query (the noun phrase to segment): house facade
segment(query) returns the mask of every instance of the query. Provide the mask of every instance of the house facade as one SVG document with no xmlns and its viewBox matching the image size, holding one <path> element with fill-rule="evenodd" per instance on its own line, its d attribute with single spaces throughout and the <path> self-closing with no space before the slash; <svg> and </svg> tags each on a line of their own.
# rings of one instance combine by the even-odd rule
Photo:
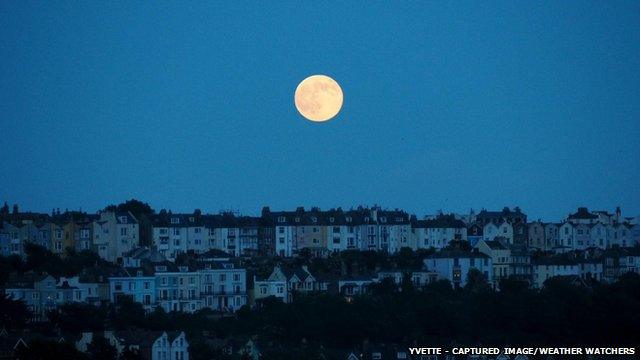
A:
<svg viewBox="0 0 640 360">
<path fill-rule="evenodd" d="M 463 287 L 467 284 L 469 270 L 475 269 L 481 272 L 484 276 L 487 282 L 491 283 L 493 278 L 493 265 L 491 257 L 482 253 L 474 251 L 470 252 L 455 250 L 444 250 L 428 256 L 424 259 L 425 268 L 429 271 L 434 272 L 438 274 L 438 278 L 449 280 L 454 288 Z"/>
</svg>

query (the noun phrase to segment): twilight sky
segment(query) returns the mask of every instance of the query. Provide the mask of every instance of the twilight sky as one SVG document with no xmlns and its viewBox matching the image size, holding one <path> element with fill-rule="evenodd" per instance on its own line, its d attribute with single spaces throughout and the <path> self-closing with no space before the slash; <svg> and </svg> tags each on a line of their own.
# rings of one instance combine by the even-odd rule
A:
<svg viewBox="0 0 640 360">
<path fill-rule="evenodd" d="M 619 204 L 626 215 L 640 215 L 640 1 L 590 2 L 566 1 L 536 2 L 386 2 L 372 1 L 324 2 L 308 1 L 126 2 L 0 1 L 0 200 L 20 204 L 23 209 L 48 212 L 52 207 L 93 210 L 133 197 L 149 202 L 153 207 L 189 211 L 196 207 L 211 212 L 230 208 L 256 215 L 264 204 L 276 209 L 317 206 L 323 208 L 377 203 L 386 207 L 399 207 L 418 214 L 520 205 L 531 217 L 555 221 L 580 205 L 611 210 Z M 331 75 L 342 85 L 345 101 L 341 114 L 329 123 L 317 124 L 303 120 L 293 106 L 293 94 L 299 80 L 316 73 Z"/>
</svg>

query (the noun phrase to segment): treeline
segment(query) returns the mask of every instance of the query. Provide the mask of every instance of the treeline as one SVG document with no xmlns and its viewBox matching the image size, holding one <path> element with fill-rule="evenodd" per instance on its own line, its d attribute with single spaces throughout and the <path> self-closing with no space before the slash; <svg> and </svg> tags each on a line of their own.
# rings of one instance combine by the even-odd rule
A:
<svg viewBox="0 0 640 360">
<path fill-rule="evenodd" d="M 11 276 L 30 272 L 39 273 L 46 273 L 55 277 L 66 276 L 66 277 L 73 276 L 80 274 L 83 270 L 96 267 L 103 268 L 107 268 L 115 265 L 102 259 L 94 252 L 88 250 L 84 250 L 77 252 L 72 249 L 67 249 L 64 256 L 60 256 L 41 246 L 29 243 L 25 243 L 25 248 L 26 260 L 17 255 L 13 255 L 6 257 L 0 256 L 0 286 L 4 286 Z"/>
<path fill-rule="evenodd" d="M 500 292 L 494 291 L 484 280 L 480 273 L 472 273 L 467 287 L 453 291 L 448 281 L 439 281 L 422 290 L 414 289 L 408 278 L 399 287 L 390 281 L 383 281 L 372 288 L 370 294 L 348 300 L 338 295 L 321 294 L 298 296 L 289 305 L 272 298 L 261 301 L 256 309 L 243 308 L 232 317 L 220 318 L 208 310 L 192 314 L 175 312 L 165 313 L 161 308 L 146 315 L 140 304 L 127 301 L 97 311 L 89 305 L 65 305 L 50 316 L 53 325 L 70 332 L 109 329 L 185 330 L 193 347 L 192 359 L 221 358 L 220 352 L 210 345 L 209 338 L 243 338 L 256 337 L 266 358 L 312 358 L 328 349 L 351 349 L 367 342 L 374 344 L 430 345 L 541 346 L 634 346 L 640 342 L 640 277 L 632 273 L 622 276 L 618 282 L 611 284 L 594 283 L 588 287 L 574 285 L 565 279 L 551 278 L 541 290 L 529 289 L 526 284 L 516 280 L 503 280 Z"/>
</svg>

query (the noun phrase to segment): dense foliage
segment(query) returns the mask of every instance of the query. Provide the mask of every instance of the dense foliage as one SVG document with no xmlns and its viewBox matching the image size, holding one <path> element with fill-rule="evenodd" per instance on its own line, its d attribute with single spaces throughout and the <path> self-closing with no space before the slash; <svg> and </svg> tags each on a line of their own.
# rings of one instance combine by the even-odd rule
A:
<svg viewBox="0 0 640 360">
<path fill-rule="evenodd" d="M 125 301 L 111 311 L 101 312 L 104 322 L 121 329 L 135 327 L 153 330 L 186 330 L 195 345 L 202 348 L 202 353 L 214 353 L 202 339 L 203 332 L 220 338 L 257 336 L 261 343 L 274 345 L 270 352 L 280 346 L 291 348 L 322 346 L 334 348 L 351 348 L 367 340 L 376 343 L 393 343 L 430 345 L 457 344 L 566 346 L 573 345 L 632 345 L 640 343 L 640 279 L 637 274 L 627 274 L 614 284 L 594 284 L 590 287 L 577 286 L 563 280 L 550 280 L 541 291 L 532 290 L 515 280 L 504 281 L 501 292 L 493 291 L 479 276 L 463 289 L 453 290 L 447 281 L 439 281 L 422 290 L 414 289 L 408 279 L 399 287 L 389 281 L 384 281 L 374 287 L 369 295 L 355 298 L 350 302 L 340 296 L 325 294 L 300 296 L 290 305 L 271 298 L 262 301 L 256 310 L 242 309 L 233 317 L 220 317 L 208 310 L 190 314 L 174 312 L 166 313 L 160 309 L 146 315 L 139 304 Z M 62 321 L 60 317 L 53 320 L 61 327 L 66 327 L 75 322 L 87 322 L 82 311 L 67 311 Z"/>
<path fill-rule="evenodd" d="M 29 272 L 40 273 L 46 273 L 55 277 L 66 276 L 74 276 L 80 273 L 85 269 L 96 267 L 101 267 L 105 268 L 114 266 L 114 265 L 102 259 L 94 252 L 87 250 L 77 252 L 72 249 L 67 249 L 64 257 L 60 257 L 44 247 L 30 243 L 25 243 L 26 260 L 23 260 L 20 256 L 14 255 L 7 257 L 0 256 L 0 286 L 5 284 L 9 279 L 11 274 L 21 274 Z"/>
</svg>

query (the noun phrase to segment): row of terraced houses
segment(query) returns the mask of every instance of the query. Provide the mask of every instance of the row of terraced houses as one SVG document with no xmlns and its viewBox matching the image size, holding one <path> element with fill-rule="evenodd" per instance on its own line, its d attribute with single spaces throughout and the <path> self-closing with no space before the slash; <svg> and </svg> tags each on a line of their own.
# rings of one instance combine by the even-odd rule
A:
<svg viewBox="0 0 640 360">
<path fill-rule="evenodd" d="M 273 212 L 264 207 L 260 217 L 237 216 L 230 213 L 205 215 L 197 211 L 191 214 L 175 214 L 165 211 L 152 215 L 135 216 L 131 213 L 106 211 L 96 214 L 72 213 L 47 215 L 30 213 L 4 214 L 0 235 L 2 255 L 23 255 L 27 243 L 35 243 L 63 256 L 67 248 L 93 251 L 114 264 L 112 269 L 102 268 L 84 272 L 75 277 L 55 279 L 45 274 L 13 279 L 4 290 L 13 298 L 24 300 L 38 317 L 65 302 L 117 302 L 120 297 L 128 296 L 149 310 L 160 307 L 168 311 L 195 311 L 205 308 L 223 311 L 233 311 L 258 299 L 271 296 L 290 302 L 295 292 L 316 291 L 334 291 L 348 297 L 366 292 L 369 286 L 390 277 L 398 285 L 407 277 L 419 288 L 439 279 L 448 279 L 455 288 L 465 286 L 470 269 L 478 270 L 496 289 L 504 278 L 515 277 L 526 281 L 534 287 L 541 287 L 549 278 L 562 277 L 578 283 L 587 280 L 612 281 L 626 272 L 640 272 L 639 229 L 637 218 L 623 217 L 619 208 L 613 213 L 580 208 L 558 224 L 530 221 L 519 208 L 464 214 L 439 214 L 418 219 L 400 210 L 389 210 L 373 207 L 344 211 L 339 209 L 327 211 L 317 209 Z M 322 256 L 348 250 L 396 253 L 402 248 L 429 249 L 421 269 L 382 269 L 376 273 L 327 278 L 309 272 L 307 268 L 290 269 L 277 267 L 268 278 L 248 277 L 241 259 L 252 255 L 286 258 L 299 255 Z M 192 253 L 198 260 L 195 266 L 177 266 L 175 260 L 182 253 Z"/>
<path fill-rule="evenodd" d="M 561 222 L 528 221 L 527 216 L 519 208 L 464 214 L 440 214 L 419 218 L 401 210 L 384 210 L 379 207 L 360 208 L 345 211 L 340 209 L 324 211 L 314 208 L 307 210 L 299 208 L 294 211 L 272 211 L 265 207 L 259 217 L 239 216 L 229 213 L 206 215 L 197 211 L 191 214 L 175 214 L 163 211 L 153 215 L 140 215 L 145 219 L 139 219 L 130 212 L 114 212 L 106 211 L 95 214 L 68 212 L 50 215 L 30 213 L 19 213 L 7 216 L 2 222 L 0 229 L 0 255 L 24 255 L 25 244 L 32 242 L 64 256 L 66 249 L 94 251 L 107 261 L 121 261 L 123 254 L 139 246 L 151 246 L 170 260 L 185 252 L 203 253 L 210 249 L 218 249 L 236 256 L 250 256 L 254 255 L 290 257 L 305 251 L 318 256 L 325 256 L 332 252 L 350 250 L 371 250 L 395 253 L 404 247 L 414 249 L 442 249 L 455 240 L 469 241 L 473 245 L 480 239 L 490 241 L 497 240 L 531 249 L 560 252 L 593 248 L 628 247 L 635 246 L 640 239 L 640 228 L 637 217 L 622 217 L 619 208 L 613 213 L 580 208 Z"/>
</svg>

